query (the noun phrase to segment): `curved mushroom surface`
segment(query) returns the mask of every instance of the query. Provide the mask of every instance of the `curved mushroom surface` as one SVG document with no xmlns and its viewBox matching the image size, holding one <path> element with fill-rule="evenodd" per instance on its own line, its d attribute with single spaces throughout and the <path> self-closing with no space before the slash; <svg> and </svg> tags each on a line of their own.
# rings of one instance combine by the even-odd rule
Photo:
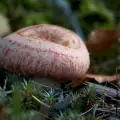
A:
<svg viewBox="0 0 120 120">
<path fill-rule="evenodd" d="M 62 27 L 53 25 L 43 24 L 41 25 L 36 25 L 28 27 L 21 29 L 16 32 L 9 35 L 3 38 L 4 39 L 0 41 L 0 65 L 5 68 L 13 72 L 26 75 L 29 76 L 49 76 L 55 78 L 59 81 L 66 80 L 77 79 L 83 76 L 87 71 L 89 67 L 90 61 L 89 54 L 87 49 L 85 45 L 78 35 L 71 31 Z"/>
</svg>

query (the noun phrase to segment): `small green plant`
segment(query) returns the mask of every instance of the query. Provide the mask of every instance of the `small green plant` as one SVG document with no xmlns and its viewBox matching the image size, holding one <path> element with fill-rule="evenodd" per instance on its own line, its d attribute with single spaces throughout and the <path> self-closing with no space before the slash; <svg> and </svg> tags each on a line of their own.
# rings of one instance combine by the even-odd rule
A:
<svg viewBox="0 0 120 120">
<path fill-rule="evenodd" d="M 80 115 L 77 115 L 79 114 L 73 111 L 67 111 L 69 112 L 62 113 L 54 118 L 56 119 L 54 120 L 92 120 L 90 119 L 95 120 L 103 120 L 98 118 L 97 117 L 93 119 L 91 115 L 84 116 Z"/>
<path fill-rule="evenodd" d="M 95 91 L 96 90 L 92 87 L 88 88 L 85 88 L 74 93 L 73 94 L 73 98 L 72 107 L 75 111 L 82 112 L 86 110 L 91 108 L 95 103 L 97 98 Z"/>
</svg>

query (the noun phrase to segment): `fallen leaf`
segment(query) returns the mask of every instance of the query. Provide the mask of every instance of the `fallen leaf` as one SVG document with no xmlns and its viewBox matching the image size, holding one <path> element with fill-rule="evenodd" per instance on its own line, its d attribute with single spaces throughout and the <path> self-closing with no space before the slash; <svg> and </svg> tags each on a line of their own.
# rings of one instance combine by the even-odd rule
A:
<svg viewBox="0 0 120 120">
<path fill-rule="evenodd" d="M 117 29 L 116 27 L 116 32 L 117 38 L 120 38 L 120 25 L 118 25 Z"/>
<path fill-rule="evenodd" d="M 77 80 L 72 84 L 72 88 L 74 88 L 83 83 L 92 79 L 93 79 L 99 83 L 110 82 L 114 82 L 118 80 L 120 80 L 120 74 L 112 75 L 101 75 L 91 74 L 87 74 L 81 79 Z"/>
<path fill-rule="evenodd" d="M 5 106 L 2 104 L 0 104 L 0 113 L 4 108 Z"/>
<path fill-rule="evenodd" d="M 83 78 L 73 81 L 71 87 L 74 88 L 82 84 L 87 81 L 88 81 L 88 79 L 84 77 Z"/>
<path fill-rule="evenodd" d="M 0 105 L 0 120 L 12 120 L 11 116 L 5 111 L 5 105 L 1 104 Z"/>
<path fill-rule="evenodd" d="M 86 73 L 85 78 L 95 79 L 98 83 L 110 82 L 114 82 L 118 80 L 120 80 L 120 74 L 113 75 L 109 76 L 111 75 L 101 75 L 91 74 L 87 74 Z"/>
</svg>

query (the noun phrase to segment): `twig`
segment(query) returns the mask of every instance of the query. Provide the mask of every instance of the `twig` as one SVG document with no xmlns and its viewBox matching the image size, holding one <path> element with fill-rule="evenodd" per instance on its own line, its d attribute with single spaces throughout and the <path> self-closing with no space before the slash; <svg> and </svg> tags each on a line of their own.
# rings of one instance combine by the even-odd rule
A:
<svg viewBox="0 0 120 120">
<path fill-rule="evenodd" d="M 106 94 L 105 93 L 106 96 L 117 102 L 120 102 L 120 100 L 118 100 L 114 98 L 113 97 Z"/>
<path fill-rule="evenodd" d="M 92 107 L 88 110 L 86 112 L 82 113 L 79 115 L 77 116 L 82 116 L 90 112 L 94 107 L 95 106 Z"/>
<path fill-rule="evenodd" d="M 42 105 L 43 105 L 48 108 L 50 108 L 50 106 L 44 103 L 38 99 L 38 98 L 33 95 L 32 94 L 32 98 Z"/>
<path fill-rule="evenodd" d="M 117 97 L 115 96 L 120 97 L 120 91 L 118 91 L 117 95 L 116 93 L 116 89 L 108 87 L 104 87 L 104 86 L 93 83 L 89 82 L 87 82 L 88 86 L 93 87 L 95 88 L 96 92 L 100 94 L 101 95 L 103 95 L 104 92 L 107 92 L 105 94 L 109 96 L 115 97 Z"/>
<path fill-rule="evenodd" d="M 116 109 L 116 107 L 110 109 L 111 111 L 116 110 Z M 120 113 L 120 107 L 118 108 L 117 109 L 119 111 Z"/>
</svg>

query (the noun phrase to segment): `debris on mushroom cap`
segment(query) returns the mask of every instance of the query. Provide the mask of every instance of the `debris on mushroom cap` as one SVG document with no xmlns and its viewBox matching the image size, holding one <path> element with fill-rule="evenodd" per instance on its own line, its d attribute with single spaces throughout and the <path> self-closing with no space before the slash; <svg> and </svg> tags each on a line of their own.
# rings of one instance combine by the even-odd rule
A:
<svg viewBox="0 0 120 120">
<path fill-rule="evenodd" d="M 4 39 L 0 41 L 0 65 L 5 68 L 13 72 L 26 75 L 29 76 L 50 76 L 57 79 L 62 82 L 62 80 L 66 80 L 77 79 L 84 75 L 87 71 L 89 67 L 90 61 L 89 54 L 87 49 L 85 45 L 79 37 L 78 35 L 71 31 L 62 27 L 53 25 L 43 24 L 41 25 L 36 25 L 25 28 L 22 29 L 3 38 Z"/>
</svg>

